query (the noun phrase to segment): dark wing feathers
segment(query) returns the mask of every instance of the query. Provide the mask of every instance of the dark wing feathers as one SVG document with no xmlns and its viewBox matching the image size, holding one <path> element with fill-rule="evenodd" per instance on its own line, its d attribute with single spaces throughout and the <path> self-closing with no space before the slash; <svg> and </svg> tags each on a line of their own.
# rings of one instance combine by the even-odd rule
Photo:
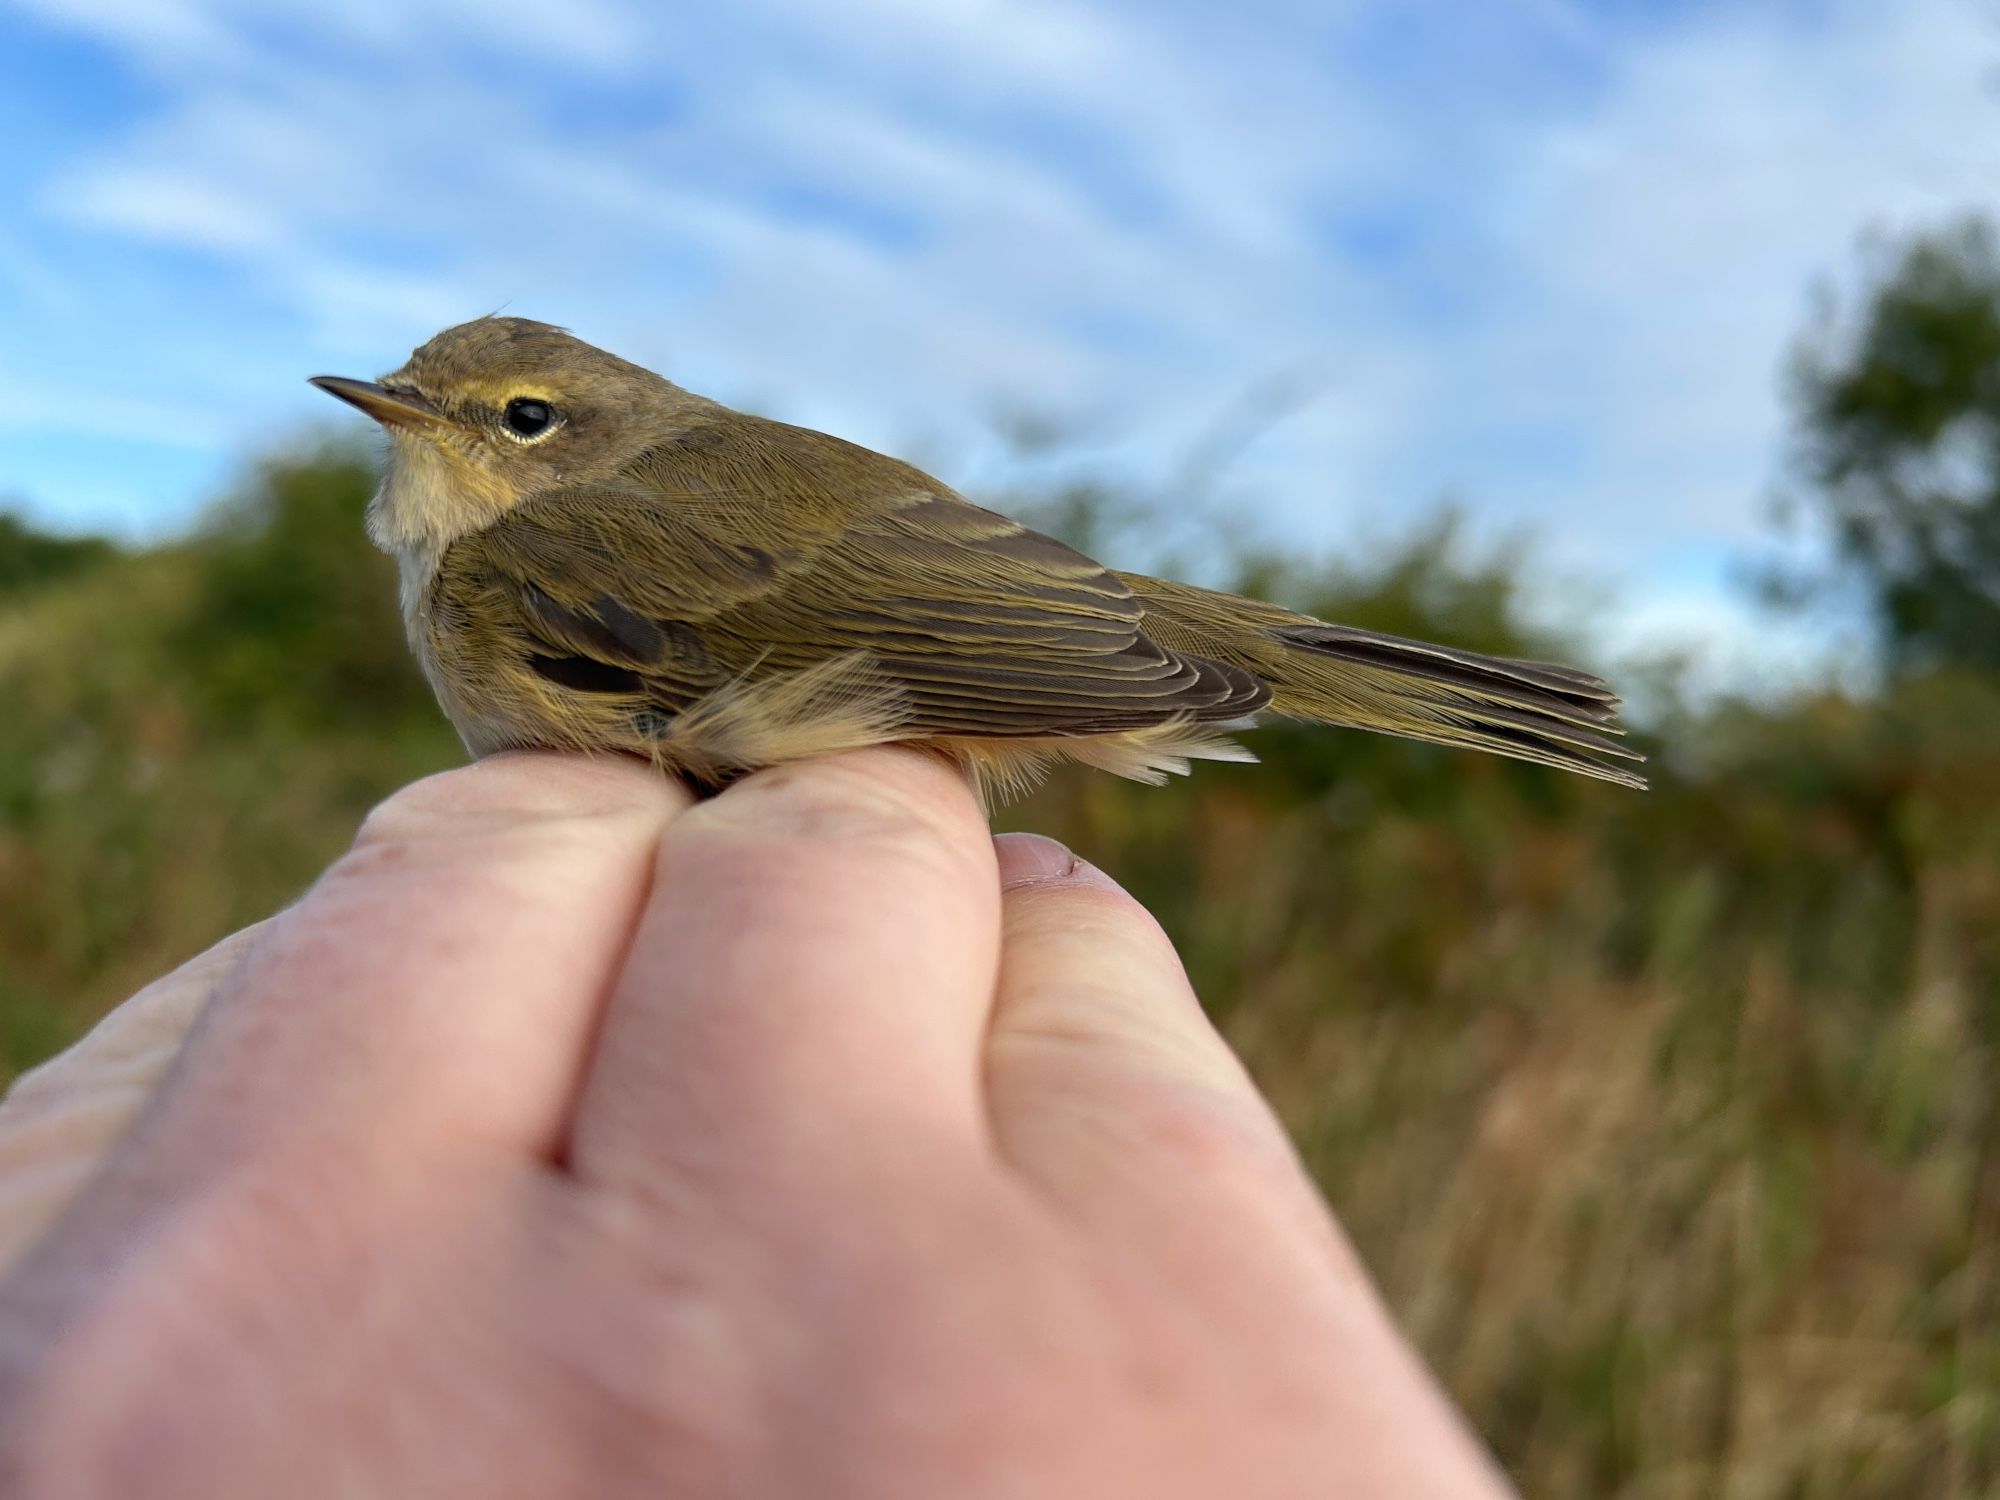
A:
<svg viewBox="0 0 2000 1500">
<path fill-rule="evenodd" d="M 1268 687 L 1244 669 L 1206 658 L 1169 653 L 1143 639 L 1125 652 L 1099 660 L 1097 676 L 1086 678 L 1019 665 L 929 657 L 895 661 L 890 667 L 898 677 L 915 686 L 936 733 L 987 735 L 999 728 L 1022 734 L 1045 733 L 1051 719 L 1087 723 L 1093 732 L 1143 728 L 1180 713 L 1203 723 L 1237 718 L 1264 706 L 1271 696 Z"/>
<path fill-rule="evenodd" d="M 1248 668 L 1271 687 L 1274 711 L 1317 722 L 1348 725 L 1433 742 L 1483 749 L 1634 787 L 1644 780 L 1620 763 L 1644 758 L 1616 740 L 1618 698 L 1604 682 L 1588 673 L 1552 664 L 1489 656 L 1347 626 L 1331 625 L 1274 605 L 1142 575 L 1121 575 L 1147 608 L 1147 633 L 1173 649 L 1217 656 Z"/>
<path fill-rule="evenodd" d="M 733 415 L 744 427 L 728 444 L 693 436 L 652 449 L 621 483 L 554 490 L 528 499 L 491 526 L 452 544 L 441 563 L 440 588 L 481 593 L 479 618 L 504 617 L 536 673 L 573 690 L 638 693 L 669 715 L 742 676 L 802 669 L 860 652 L 903 691 L 906 734 L 1026 736 L 1099 733 L 1155 725 L 1180 717 L 1208 721 L 1239 717 L 1269 701 L 1269 689 L 1241 667 L 1167 649 L 1141 632 L 1144 610 L 1124 581 L 1066 545 L 963 501 L 910 467 L 822 435 Z"/>
<path fill-rule="evenodd" d="M 665 649 L 666 633 L 662 623 L 636 612 L 614 594 L 604 591 L 571 607 L 548 594 L 531 576 L 518 580 L 519 598 L 540 639 L 610 662 L 641 669 L 658 661 Z"/>
<path fill-rule="evenodd" d="M 1328 656 L 1467 691 L 1490 695 L 1497 686 L 1510 687 L 1531 700 L 1544 712 L 1580 723 L 1608 723 L 1615 720 L 1620 702 L 1600 679 L 1549 665 L 1447 650 L 1429 644 L 1337 626 L 1303 626 L 1274 632 L 1278 639 Z"/>
<path fill-rule="evenodd" d="M 589 693 L 639 694 L 645 691 L 645 681 L 636 671 L 585 655 L 552 656 L 531 652 L 527 661 L 531 670 L 545 680 L 573 691 Z"/>
<path fill-rule="evenodd" d="M 1489 656 L 1389 634 L 1315 622 L 1276 630 L 1280 639 L 1324 653 L 1438 681 L 1488 689 L 1496 679 L 1509 679 L 1560 698 L 1586 716 L 1599 719 L 1614 718 L 1620 701 L 1606 683 L 1592 674 L 1555 664 Z"/>
</svg>

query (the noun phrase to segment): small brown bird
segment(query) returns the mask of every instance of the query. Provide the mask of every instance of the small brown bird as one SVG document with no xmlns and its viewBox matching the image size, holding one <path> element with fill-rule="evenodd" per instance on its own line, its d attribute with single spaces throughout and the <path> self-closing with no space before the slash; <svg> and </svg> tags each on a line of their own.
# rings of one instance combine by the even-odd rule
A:
<svg viewBox="0 0 2000 1500">
<path fill-rule="evenodd" d="M 973 504 L 914 467 L 835 437 L 731 410 L 544 323 L 489 316 L 439 333 L 379 384 L 323 375 L 312 382 L 378 420 L 390 436 L 386 474 L 368 514 L 370 537 L 398 560 L 408 636 L 443 708 L 474 755 L 525 747 L 633 751 L 708 788 L 767 765 L 885 741 L 923 742 L 960 762 L 988 795 L 1014 794 L 1062 758 L 1153 783 L 1197 758 L 1253 760 L 1217 728 L 1263 711 L 1500 753 L 1639 788 L 1614 719 L 1619 701 L 1600 678 L 1567 667 L 1489 657 L 1320 621 L 1273 605 L 1105 567 L 1065 545 Z"/>
</svg>

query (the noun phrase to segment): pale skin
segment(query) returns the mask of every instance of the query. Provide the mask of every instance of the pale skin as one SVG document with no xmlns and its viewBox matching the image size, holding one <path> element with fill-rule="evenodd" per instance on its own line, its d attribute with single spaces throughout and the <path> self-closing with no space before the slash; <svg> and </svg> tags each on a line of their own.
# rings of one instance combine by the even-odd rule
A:
<svg viewBox="0 0 2000 1500">
<path fill-rule="evenodd" d="M 388 801 L 301 903 L 156 983 L 0 1109 L 0 1491 L 14 1497 L 461 1496 L 721 1497 L 1498 1496 L 1508 1491 L 1385 1312 L 1267 1107 L 1205 1017 L 1159 927 L 1107 877 L 1044 839 L 990 836 L 966 787 L 934 757 L 882 748 L 762 773 L 701 804 L 637 762 L 510 754 L 418 784 Z"/>
</svg>

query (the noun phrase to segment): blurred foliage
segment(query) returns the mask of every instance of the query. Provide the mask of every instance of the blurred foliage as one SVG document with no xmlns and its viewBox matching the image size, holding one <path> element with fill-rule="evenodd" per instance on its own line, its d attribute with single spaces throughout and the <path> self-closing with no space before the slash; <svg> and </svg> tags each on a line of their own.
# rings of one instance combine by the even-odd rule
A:
<svg viewBox="0 0 2000 1500">
<path fill-rule="evenodd" d="M 266 465 L 190 539 L 75 566 L 26 595 L 0 594 L 0 601 L 0 878 L 0 1066 L 27 1064 L 117 998 L 218 933 L 261 917 L 291 898 L 349 836 L 360 813 L 392 786 L 457 759 L 456 743 L 408 661 L 395 605 L 393 570 L 359 538 L 358 519 L 373 482 L 365 457 L 352 453 L 312 453 Z"/>
<path fill-rule="evenodd" d="M 1893 671 L 1960 662 L 2000 670 L 2000 247 L 1991 224 L 1975 218 L 1902 244 L 1877 269 L 1854 328 L 1833 315 L 1799 353 L 1794 382 L 1801 432 L 1800 463 L 1813 502 L 1851 573 L 1868 590 Z"/>
<path fill-rule="evenodd" d="M 1208 766 L 1162 790 L 1080 773 L 1059 778 L 1003 820 L 1059 835 L 1128 883 L 1171 931 L 1203 996 L 1274 1100 L 1395 1309 L 1527 1492 L 1544 1497 L 1972 1497 L 2000 1489 L 2000 682 L 1943 633 L 1898 644 L 1901 668 L 1879 695 L 1671 708 L 1650 726 L 1656 789 L 1642 796 L 1523 765 L 1354 734 L 1276 725 L 1249 734 L 1263 767 Z M 357 453 L 332 450 L 267 463 L 190 538 L 142 550 L 45 551 L 24 527 L 7 534 L 36 584 L 0 594 L 0 1068 L 31 1064 L 156 973 L 295 897 L 382 794 L 462 754 L 406 656 L 390 567 L 361 537 L 369 468 Z M 1202 566 L 1335 619 L 1511 654 L 1579 655 L 1523 624 L 1524 558 L 1469 555 L 1448 518 L 1364 567 L 1208 549 Z M 1084 486 L 1053 497 L 1040 518 L 1126 558 L 1146 516 Z"/>
<path fill-rule="evenodd" d="M 116 548 L 107 540 L 95 537 L 61 537 L 37 531 L 16 515 L 0 509 L 0 600 L 16 599 L 30 591 L 86 569 L 116 555 Z"/>
</svg>

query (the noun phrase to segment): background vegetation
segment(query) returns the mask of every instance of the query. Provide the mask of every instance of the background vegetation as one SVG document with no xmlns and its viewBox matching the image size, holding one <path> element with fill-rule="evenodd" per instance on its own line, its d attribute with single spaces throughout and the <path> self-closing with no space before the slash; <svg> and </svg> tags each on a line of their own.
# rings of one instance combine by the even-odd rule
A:
<svg viewBox="0 0 2000 1500">
<path fill-rule="evenodd" d="M 1264 769 L 1212 768 L 1160 792 L 1082 776 L 1059 780 L 1008 819 L 1061 835 L 1127 881 L 1173 931 L 1202 991 L 1277 1103 L 1398 1311 L 1525 1488 L 1538 1496 L 1866 1497 L 2000 1494 L 2000 464 L 2000 262 L 1974 225 L 1927 238 L 1884 259 L 1872 298 L 1815 333 L 1797 365 L 1800 448 L 1794 511 L 1833 538 L 1833 562 L 1790 590 L 1834 589 L 1874 611 L 1882 649 L 1879 692 L 1686 709 L 1654 684 L 1655 791 L 1642 797 L 1529 768 L 1362 737 L 1271 727 L 1254 736 Z M 339 850 L 374 799 L 462 755 L 405 657 L 387 562 L 366 548 L 358 520 L 373 477 L 366 454 L 333 449 L 269 460 L 191 537 L 138 550 L 0 526 L 0 1067 L 30 1065 L 149 977 L 288 900 Z M 1365 567 L 1235 558 L 1236 581 L 1346 621 L 1518 654 L 1579 654 L 1523 625 L 1512 560 L 1465 558 L 1444 527 Z M 1115 526 L 1119 513 L 1072 494 L 1044 506 L 1060 524 Z"/>
</svg>

